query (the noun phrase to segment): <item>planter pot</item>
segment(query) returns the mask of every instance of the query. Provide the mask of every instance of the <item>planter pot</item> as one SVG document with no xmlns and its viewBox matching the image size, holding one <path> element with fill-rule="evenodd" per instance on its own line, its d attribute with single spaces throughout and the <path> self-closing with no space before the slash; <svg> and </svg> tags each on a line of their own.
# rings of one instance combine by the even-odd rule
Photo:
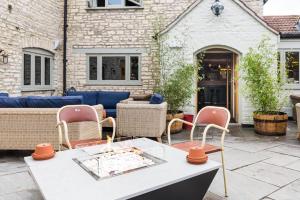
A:
<svg viewBox="0 0 300 200">
<path fill-rule="evenodd" d="M 189 122 L 193 123 L 193 121 L 194 115 L 189 114 L 185 114 L 184 116 L 184 120 Z M 187 130 L 191 130 L 192 128 L 193 127 L 187 124 L 183 124 L 183 129 Z"/>
<path fill-rule="evenodd" d="M 269 136 L 279 136 L 286 135 L 288 116 L 288 115 L 284 113 L 272 114 L 262 114 L 254 113 L 253 117 L 254 123 L 255 132 L 258 134 Z"/>
<path fill-rule="evenodd" d="M 176 121 L 176 122 L 173 123 L 171 127 L 171 133 L 176 133 L 181 131 L 183 127 L 183 123 L 181 122 Z M 184 116 L 183 112 L 179 112 L 181 113 L 173 114 L 167 114 L 167 126 L 171 120 L 175 118 L 183 119 L 184 117 Z"/>
</svg>

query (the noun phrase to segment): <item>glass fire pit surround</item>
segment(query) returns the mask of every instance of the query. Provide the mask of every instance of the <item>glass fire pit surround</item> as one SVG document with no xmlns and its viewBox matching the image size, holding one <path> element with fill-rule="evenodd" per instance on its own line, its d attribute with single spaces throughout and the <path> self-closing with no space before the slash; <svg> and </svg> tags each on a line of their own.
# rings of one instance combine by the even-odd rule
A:
<svg viewBox="0 0 300 200">
<path fill-rule="evenodd" d="M 130 147 L 128 148 L 124 148 L 112 149 L 108 151 L 105 151 L 95 154 L 76 158 L 72 159 L 97 180 L 108 178 L 116 176 L 145 168 L 150 167 L 164 163 L 166 161 L 149 154 L 135 147 Z"/>
</svg>

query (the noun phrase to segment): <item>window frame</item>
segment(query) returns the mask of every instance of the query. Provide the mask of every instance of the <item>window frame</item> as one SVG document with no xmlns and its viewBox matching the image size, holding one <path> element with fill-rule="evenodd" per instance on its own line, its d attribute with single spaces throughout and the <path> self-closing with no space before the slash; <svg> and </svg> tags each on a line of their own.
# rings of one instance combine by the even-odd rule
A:
<svg viewBox="0 0 300 200">
<path fill-rule="evenodd" d="M 124 54 L 126 53 L 114 54 L 106 54 L 100 53 L 102 54 L 98 54 L 92 53 L 94 54 L 86 54 L 86 63 L 87 85 L 141 85 L 141 57 L 142 57 L 140 53 L 132 53 Z M 102 77 L 102 57 L 125 57 L 125 80 L 103 80 Z M 138 57 L 139 61 L 138 62 L 139 67 L 138 72 L 138 80 L 130 80 L 131 67 L 130 64 L 130 57 Z M 97 57 L 97 80 L 90 80 L 90 57 Z"/>
<path fill-rule="evenodd" d="M 21 82 L 22 80 L 21 87 L 21 91 L 30 91 L 49 90 L 53 90 L 53 75 L 54 59 L 54 55 L 53 53 L 43 49 L 37 48 L 24 48 L 22 53 Z M 30 55 L 31 57 L 31 63 L 30 68 L 31 66 L 30 73 L 30 85 L 25 85 L 24 82 L 24 66 L 24 60 L 25 54 Z M 41 84 L 36 86 L 35 81 L 36 76 L 35 71 L 35 57 L 40 55 L 41 59 Z M 45 58 L 49 58 L 50 60 L 50 83 L 49 85 L 45 85 L 45 68 L 46 70 L 45 63 Z"/>
<path fill-rule="evenodd" d="M 300 49 L 298 48 L 292 48 L 290 49 L 279 49 L 278 51 L 280 54 L 280 69 L 282 73 L 283 79 L 285 83 L 285 88 L 288 89 L 300 89 Z M 286 53 L 289 52 L 298 52 L 299 54 L 299 72 L 299 83 L 288 83 L 288 82 L 286 74 Z"/>
<path fill-rule="evenodd" d="M 143 8 L 144 6 L 143 2 L 145 1 L 141 0 L 141 2 L 139 6 L 128 6 L 124 5 L 126 4 L 125 0 L 121 0 L 121 4 L 117 5 L 110 5 L 108 4 L 108 0 L 105 0 L 105 6 L 103 7 L 98 7 L 97 4 L 97 0 L 89 0 L 89 4 L 87 4 L 91 6 L 87 8 L 88 10 L 91 9 L 91 10 L 96 9 L 136 9 Z"/>
</svg>

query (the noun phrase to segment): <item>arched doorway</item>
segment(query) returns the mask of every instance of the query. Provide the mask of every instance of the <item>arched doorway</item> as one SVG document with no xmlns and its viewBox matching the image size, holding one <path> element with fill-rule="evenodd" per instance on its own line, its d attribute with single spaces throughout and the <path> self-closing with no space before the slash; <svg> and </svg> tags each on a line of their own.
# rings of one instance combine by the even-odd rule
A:
<svg viewBox="0 0 300 200">
<path fill-rule="evenodd" d="M 222 48 L 211 47 L 200 51 L 196 55 L 197 62 L 201 64 L 201 68 L 198 73 L 202 78 L 202 80 L 198 82 L 198 87 L 199 89 L 197 97 L 197 111 L 206 106 L 220 106 L 225 107 L 230 110 L 233 122 L 237 122 L 238 103 L 238 99 L 237 97 L 238 93 L 237 88 L 238 87 L 236 78 L 237 76 L 236 67 L 238 63 L 238 53 L 228 49 Z"/>
</svg>

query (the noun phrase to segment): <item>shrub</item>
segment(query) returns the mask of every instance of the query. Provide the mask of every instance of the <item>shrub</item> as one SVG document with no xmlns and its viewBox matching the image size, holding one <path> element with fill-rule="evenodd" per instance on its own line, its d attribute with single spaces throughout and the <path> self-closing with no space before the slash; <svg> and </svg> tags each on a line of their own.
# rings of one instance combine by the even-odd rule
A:
<svg viewBox="0 0 300 200">
<path fill-rule="evenodd" d="M 275 47 L 270 44 L 270 40 L 268 38 L 264 38 L 259 44 L 256 48 L 250 48 L 248 52 L 241 60 L 240 70 L 241 78 L 244 82 L 243 90 L 247 97 L 250 101 L 258 113 L 266 114 L 270 114 L 279 112 L 282 106 L 284 101 L 283 87 L 283 82 L 280 74 L 276 66 L 277 62 L 277 51 Z"/>
</svg>

